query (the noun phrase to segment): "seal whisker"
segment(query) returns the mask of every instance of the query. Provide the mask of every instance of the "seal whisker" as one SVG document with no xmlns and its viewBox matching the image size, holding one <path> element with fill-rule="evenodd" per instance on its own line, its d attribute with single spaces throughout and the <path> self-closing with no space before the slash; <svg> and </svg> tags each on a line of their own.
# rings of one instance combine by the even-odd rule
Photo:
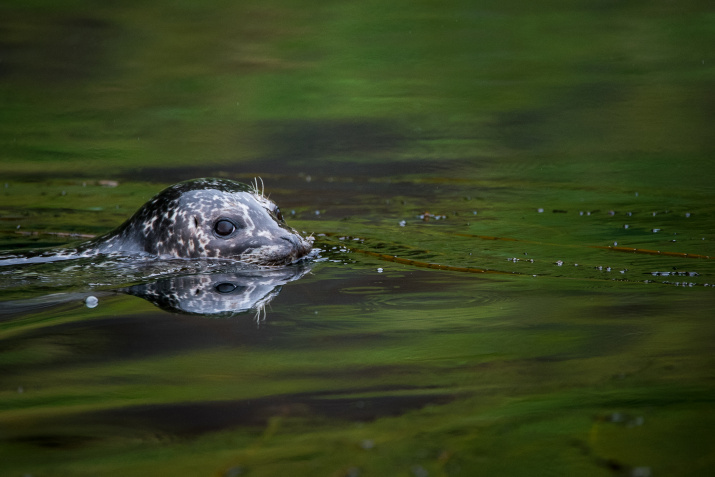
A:
<svg viewBox="0 0 715 477">
<path fill-rule="evenodd" d="M 265 186 L 263 181 L 261 177 L 257 176 L 258 177 L 254 177 L 253 182 L 250 184 L 253 186 L 254 192 L 255 194 L 265 198 Z M 260 180 L 260 182 L 261 187 L 259 188 L 258 184 Z"/>
</svg>

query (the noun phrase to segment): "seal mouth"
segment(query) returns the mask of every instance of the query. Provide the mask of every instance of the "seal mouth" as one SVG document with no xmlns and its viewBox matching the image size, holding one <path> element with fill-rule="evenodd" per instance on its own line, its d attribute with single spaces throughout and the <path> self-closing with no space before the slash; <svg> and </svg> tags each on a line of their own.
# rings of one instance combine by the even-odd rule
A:
<svg viewBox="0 0 715 477">
<path fill-rule="evenodd" d="M 313 244 L 313 240 L 305 239 L 298 234 L 280 237 L 284 242 L 278 245 L 264 246 L 244 251 L 238 258 L 241 262 L 255 265 L 264 266 L 286 266 L 315 256 L 311 254 Z"/>
</svg>

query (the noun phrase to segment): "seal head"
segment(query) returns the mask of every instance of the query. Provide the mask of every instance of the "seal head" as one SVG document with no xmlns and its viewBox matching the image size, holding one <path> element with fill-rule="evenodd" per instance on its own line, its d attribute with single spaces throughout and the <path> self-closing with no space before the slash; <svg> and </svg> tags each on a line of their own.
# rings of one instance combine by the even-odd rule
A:
<svg viewBox="0 0 715 477">
<path fill-rule="evenodd" d="M 246 263 L 270 266 L 286 265 L 305 257 L 312 249 L 312 240 L 305 238 L 286 224 L 279 208 L 256 187 L 230 180 L 205 178 L 182 182 L 165 189 L 144 205 L 129 219 L 116 230 L 94 240 L 88 244 L 93 253 L 146 253 L 162 257 L 195 258 L 220 258 L 236 260 Z"/>
</svg>

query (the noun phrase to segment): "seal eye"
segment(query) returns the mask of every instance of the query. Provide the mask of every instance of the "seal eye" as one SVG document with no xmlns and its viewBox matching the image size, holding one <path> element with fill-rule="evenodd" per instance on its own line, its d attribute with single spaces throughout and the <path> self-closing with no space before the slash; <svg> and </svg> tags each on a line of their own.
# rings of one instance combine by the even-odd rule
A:
<svg viewBox="0 0 715 477">
<path fill-rule="evenodd" d="M 281 211 L 277 206 L 274 211 L 274 214 L 277 219 L 282 222 L 284 222 L 284 218 Z"/>
<path fill-rule="evenodd" d="M 226 219 L 222 219 L 217 221 L 214 227 L 214 230 L 216 234 L 222 237 L 225 237 L 231 234 L 235 231 L 236 227 L 232 222 Z"/>
<path fill-rule="evenodd" d="M 237 287 L 233 284 L 229 282 L 225 282 L 223 283 L 217 284 L 215 288 L 217 292 L 222 294 L 229 293 L 233 292 Z"/>
</svg>

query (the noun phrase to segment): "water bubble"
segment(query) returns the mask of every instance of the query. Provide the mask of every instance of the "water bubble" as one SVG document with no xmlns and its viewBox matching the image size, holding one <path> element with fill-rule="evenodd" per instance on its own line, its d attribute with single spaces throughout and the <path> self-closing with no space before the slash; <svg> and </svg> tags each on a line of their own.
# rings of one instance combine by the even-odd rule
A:
<svg viewBox="0 0 715 477">
<path fill-rule="evenodd" d="M 98 298 L 94 296 L 89 296 L 85 298 L 84 302 L 87 308 L 95 308 L 98 304 Z"/>
</svg>

